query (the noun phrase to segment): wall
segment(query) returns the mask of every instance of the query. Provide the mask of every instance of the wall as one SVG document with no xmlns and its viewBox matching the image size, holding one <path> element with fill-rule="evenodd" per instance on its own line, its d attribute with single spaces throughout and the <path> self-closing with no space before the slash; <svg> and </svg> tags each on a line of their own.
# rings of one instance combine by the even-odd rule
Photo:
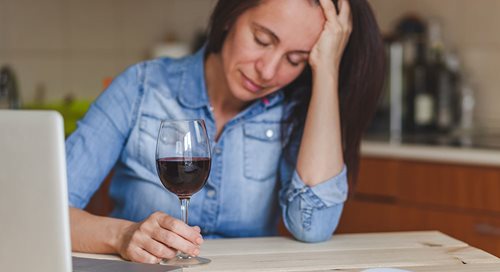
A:
<svg viewBox="0 0 500 272">
<path fill-rule="evenodd" d="M 175 32 L 179 39 L 187 42 L 191 41 L 196 30 L 204 29 L 214 1 L 208 0 L 35 0 L 0 0 L 0 65 L 10 63 L 18 73 L 23 101 L 32 101 L 35 89 L 40 88 L 40 84 L 44 85 L 48 100 L 61 98 L 69 92 L 81 98 L 94 98 L 101 92 L 104 78 L 114 76 L 130 65 L 148 57 L 148 53 L 156 43 L 163 40 L 169 32 Z"/>
<path fill-rule="evenodd" d="M 114 76 L 126 67 L 147 57 L 147 53 L 155 43 L 162 40 L 168 32 L 175 31 L 181 40 L 190 41 L 195 30 L 204 28 L 215 0 L 34 0 L 0 0 L 0 64 L 11 63 L 17 70 L 21 83 L 23 100 L 32 101 L 35 88 L 40 84 L 45 85 L 48 97 L 52 99 L 59 98 L 68 93 L 73 93 L 80 97 L 95 98 L 102 90 L 102 81 L 105 77 Z M 418 12 L 426 17 L 438 17 L 443 21 L 445 39 L 458 51 L 466 72 L 475 87 L 478 105 L 476 115 L 481 126 L 500 129 L 500 108 L 496 105 L 500 100 L 498 68 L 500 63 L 500 31 L 497 30 L 500 25 L 500 0 L 369 0 L 374 7 L 382 29 L 387 32 L 401 15 L 410 11 Z"/>
</svg>

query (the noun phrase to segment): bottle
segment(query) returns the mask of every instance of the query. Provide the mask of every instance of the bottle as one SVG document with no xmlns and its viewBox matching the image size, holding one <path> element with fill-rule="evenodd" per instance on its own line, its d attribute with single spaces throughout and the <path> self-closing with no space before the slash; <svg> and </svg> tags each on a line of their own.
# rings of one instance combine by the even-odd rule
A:
<svg viewBox="0 0 500 272">
<path fill-rule="evenodd" d="M 408 73 L 409 81 L 408 90 L 410 94 L 409 99 L 409 103 L 413 111 L 410 116 L 413 117 L 413 122 L 412 132 L 419 134 L 428 133 L 434 131 L 436 123 L 436 95 L 435 90 L 429 87 L 429 68 L 427 64 L 426 51 L 426 44 L 424 40 L 419 40 L 417 47 L 417 55 L 415 64 L 410 68 Z"/>
<path fill-rule="evenodd" d="M 455 124 L 454 109 L 454 103 L 453 99 L 457 96 L 456 91 L 458 76 L 459 63 L 457 58 L 450 53 L 446 53 L 441 31 L 441 26 L 437 20 L 429 20 L 429 38 L 428 61 L 428 87 L 435 95 L 435 125 L 438 132 L 442 133 L 446 133 L 450 132 Z"/>
<path fill-rule="evenodd" d="M 402 129 L 403 135 L 413 134 L 416 128 L 415 119 L 415 88 L 422 89 L 420 85 L 424 79 L 425 69 L 421 69 L 424 63 L 422 54 L 425 47 L 425 36 L 427 32 L 426 25 L 420 17 L 410 14 L 401 18 L 398 23 L 395 31 L 398 42 L 402 45 L 402 80 L 401 84 L 402 90 L 397 94 L 400 95 L 401 107 L 399 108 L 402 121 Z"/>
<path fill-rule="evenodd" d="M 0 108 L 19 109 L 20 107 L 20 101 L 18 87 L 17 82 L 14 71 L 9 66 L 5 66 L 0 69 Z"/>
</svg>

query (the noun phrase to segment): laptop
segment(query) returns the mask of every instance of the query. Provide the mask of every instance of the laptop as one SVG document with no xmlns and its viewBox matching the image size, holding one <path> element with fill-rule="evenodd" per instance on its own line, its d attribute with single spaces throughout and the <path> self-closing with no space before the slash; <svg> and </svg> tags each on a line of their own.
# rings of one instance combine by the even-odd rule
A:
<svg viewBox="0 0 500 272">
<path fill-rule="evenodd" d="M 51 111 L 0 110 L 0 270 L 12 272 L 19 271 L 32 271 L 63 272 L 78 271 L 84 272 L 107 271 L 182 271 L 181 268 L 169 266 L 140 264 L 120 261 L 77 258 L 71 256 L 70 232 L 68 211 L 67 182 L 64 140 L 63 119 L 59 113 Z"/>
</svg>

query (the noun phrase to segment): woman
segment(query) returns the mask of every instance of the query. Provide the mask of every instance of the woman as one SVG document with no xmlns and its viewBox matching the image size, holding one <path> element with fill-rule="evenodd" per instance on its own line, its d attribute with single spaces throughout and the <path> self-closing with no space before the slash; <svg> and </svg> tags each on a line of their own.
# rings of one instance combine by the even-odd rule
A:
<svg viewBox="0 0 500 272">
<path fill-rule="evenodd" d="M 299 241 L 316 242 L 328 239 L 336 228 L 347 193 L 347 166 L 353 179 L 357 166 L 360 137 L 373 111 L 383 80 L 383 47 L 375 20 L 366 0 L 338 0 L 319 0 L 288 1 L 284 0 L 220 0 L 213 12 L 207 46 L 194 55 L 178 60 L 166 58 L 150 61 L 133 66 L 120 75 L 96 101 L 67 142 L 67 152 L 72 240 L 73 250 L 98 253 L 117 253 L 127 260 L 157 264 L 162 258 L 173 258 L 178 250 L 197 256 L 204 238 L 276 235 L 276 224 L 281 214 L 287 228 Z M 154 158 L 156 136 L 161 119 L 187 119 L 204 118 L 213 148 L 212 171 L 206 186 L 192 197 L 190 207 L 190 227 L 174 217 L 178 214 L 178 199 L 163 188 L 156 174 Z M 111 218 L 94 216 L 82 210 L 112 166 L 116 171 L 109 191 L 116 205 Z"/>
</svg>

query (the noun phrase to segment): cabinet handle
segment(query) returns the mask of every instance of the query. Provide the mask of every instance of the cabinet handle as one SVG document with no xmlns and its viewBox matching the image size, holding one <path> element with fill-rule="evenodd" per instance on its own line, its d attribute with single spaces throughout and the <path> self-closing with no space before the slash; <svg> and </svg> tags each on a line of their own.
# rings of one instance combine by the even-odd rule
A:
<svg viewBox="0 0 500 272">
<path fill-rule="evenodd" d="M 500 228 L 487 223 L 479 223 L 475 225 L 475 231 L 480 234 L 485 235 L 500 236 Z"/>
</svg>

